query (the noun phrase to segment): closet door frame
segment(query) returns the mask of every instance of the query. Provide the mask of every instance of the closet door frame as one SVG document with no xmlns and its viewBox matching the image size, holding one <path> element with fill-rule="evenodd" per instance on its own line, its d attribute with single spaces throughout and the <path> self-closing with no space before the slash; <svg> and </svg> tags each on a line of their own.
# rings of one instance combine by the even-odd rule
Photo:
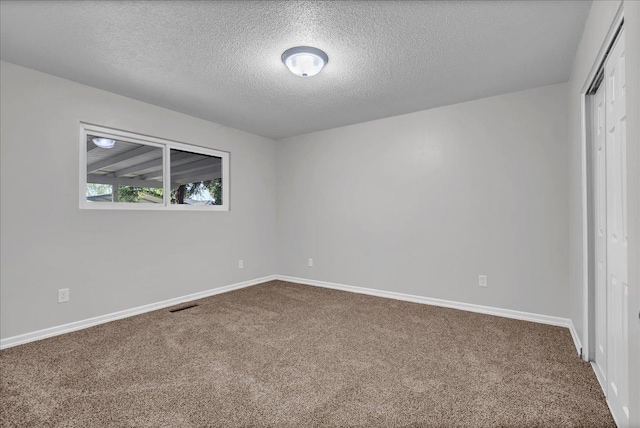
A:
<svg viewBox="0 0 640 428">
<path fill-rule="evenodd" d="M 593 198 L 593 132 L 594 126 L 592 118 L 595 91 L 599 86 L 600 75 L 604 70 L 604 65 L 608 54 L 615 44 L 616 38 L 622 29 L 624 21 L 623 2 L 622 2 L 581 90 L 581 104 L 582 130 L 581 134 L 582 146 L 581 154 L 582 194 L 582 242 L 583 246 L 582 263 L 583 292 L 582 313 L 582 343 L 578 341 L 580 357 L 587 362 L 593 360 L 595 353 L 595 296 L 594 239 L 593 232 L 595 227 L 593 212 L 594 207 Z"/>
<path fill-rule="evenodd" d="M 629 423 L 629 408 L 620 406 L 624 401 L 611 390 L 611 372 L 620 361 L 612 361 L 612 337 L 616 336 L 612 330 L 611 307 L 612 298 L 609 288 L 609 253 L 610 201 L 609 194 L 605 195 L 606 205 L 604 218 L 605 230 L 605 258 L 607 266 L 605 268 L 606 300 L 605 333 L 607 337 L 605 343 L 604 374 L 599 368 L 596 361 L 598 353 L 596 338 L 600 326 L 598 339 L 602 341 L 602 326 L 596 325 L 596 311 L 602 312 L 602 307 L 596 309 L 596 304 L 603 299 L 597 296 L 598 289 L 596 284 L 599 272 L 596 255 L 597 232 L 598 222 L 602 222 L 602 212 L 596 216 L 596 210 L 601 209 L 602 183 L 597 183 L 597 143 L 598 123 L 596 93 L 604 89 L 604 94 L 600 94 L 607 106 L 612 95 L 606 72 L 607 59 L 618 60 L 609 56 L 616 54 L 613 50 L 619 41 L 624 42 L 624 2 L 622 2 L 581 91 L 582 125 L 582 177 L 583 289 L 583 328 L 582 343 L 578 342 L 580 357 L 587 361 L 591 361 L 595 373 L 607 398 L 607 402 L 618 425 L 625 426 Z M 624 335 L 630 332 L 628 316 L 622 318 L 622 340 L 628 342 Z M 609 172 L 605 171 L 605 192 L 610 193 Z M 623 385 L 623 394 L 628 401 L 630 392 L 629 385 Z M 630 361 L 627 361 L 625 379 L 631 375 Z M 610 156 L 607 137 L 604 146 L 606 158 Z M 605 169 L 610 167 L 610 159 L 604 160 Z M 599 258 L 602 262 L 602 243 L 600 242 Z M 617 351 L 626 351 L 626 347 L 616 346 Z M 609 125 L 605 119 L 606 136 L 609 130 Z M 616 377 L 621 378 L 619 369 Z"/>
</svg>

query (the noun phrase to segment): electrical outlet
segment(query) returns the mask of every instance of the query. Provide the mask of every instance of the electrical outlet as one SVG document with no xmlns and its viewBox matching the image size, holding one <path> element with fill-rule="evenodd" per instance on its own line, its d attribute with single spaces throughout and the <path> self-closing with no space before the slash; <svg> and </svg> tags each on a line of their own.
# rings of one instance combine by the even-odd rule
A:
<svg viewBox="0 0 640 428">
<path fill-rule="evenodd" d="M 238 267 L 239 269 L 243 269 L 244 267 L 244 262 L 242 259 L 238 261 Z"/>
<path fill-rule="evenodd" d="M 311 267 L 313 266 L 313 260 L 312 258 L 308 258 L 308 266 Z"/>
<path fill-rule="evenodd" d="M 481 287 L 487 287 L 487 275 L 479 275 L 478 280 L 478 285 Z"/>
<path fill-rule="evenodd" d="M 58 303 L 61 303 L 68 302 L 70 298 L 70 292 L 69 288 L 64 288 L 66 289 L 59 289 L 58 292 Z"/>
</svg>

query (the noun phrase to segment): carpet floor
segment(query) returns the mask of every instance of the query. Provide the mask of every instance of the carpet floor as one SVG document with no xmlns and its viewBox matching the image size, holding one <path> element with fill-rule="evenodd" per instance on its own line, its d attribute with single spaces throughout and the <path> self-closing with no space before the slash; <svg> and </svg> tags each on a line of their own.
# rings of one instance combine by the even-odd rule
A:
<svg viewBox="0 0 640 428">
<path fill-rule="evenodd" d="M 198 306 L 179 312 L 160 310 L 0 351 L 0 426 L 5 427 L 325 427 L 529 426 L 552 427 L 586 426 L 601 427 L 615 426 L 591 366 L 577 357 L 568 329 L 474 313 L 277 281 L 197 300 Z"/>
</svg>

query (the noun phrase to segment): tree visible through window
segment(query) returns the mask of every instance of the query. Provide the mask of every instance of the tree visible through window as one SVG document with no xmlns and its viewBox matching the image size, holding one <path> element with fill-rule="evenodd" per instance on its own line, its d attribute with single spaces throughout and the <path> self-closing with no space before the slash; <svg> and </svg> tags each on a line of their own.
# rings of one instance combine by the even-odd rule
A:
<svg viewBox="0 0 640 428">
<path fill-rule="evenodd" d="M 181 184 L 176 190 L 172 190 L 171 197 L 171 202 L 175 204 L 184 204 L 186 200 L 199 200 L 205 203 L 209 202 L 213 205 L 222 205 L 222 181 L 220 177 L 215 179 L 195 183 Z"/>
</svg>

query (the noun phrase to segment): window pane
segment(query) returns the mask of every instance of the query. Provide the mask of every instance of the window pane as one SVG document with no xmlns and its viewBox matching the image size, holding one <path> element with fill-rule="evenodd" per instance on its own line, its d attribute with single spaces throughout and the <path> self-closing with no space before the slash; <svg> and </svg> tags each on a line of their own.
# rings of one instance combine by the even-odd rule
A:
<svg viewBox="0 0 640 428">
<path fill-rule="evenodd" d="M 222 158 L 218 157 L 178 150 L 170 149 L 171 175 L 171 204 L 200 205 L 221 205 L 223 200 L 222 189 Z"/>
<path fill-rule="evenodd" d="M 105 138 L 95 135 L 88 135 L 86 144 L 87 154 L 87 185 L 86 194 L 88 202 L 119 202 L 163 204 L 163 148 L 136 143 Z"/>
</svg>

